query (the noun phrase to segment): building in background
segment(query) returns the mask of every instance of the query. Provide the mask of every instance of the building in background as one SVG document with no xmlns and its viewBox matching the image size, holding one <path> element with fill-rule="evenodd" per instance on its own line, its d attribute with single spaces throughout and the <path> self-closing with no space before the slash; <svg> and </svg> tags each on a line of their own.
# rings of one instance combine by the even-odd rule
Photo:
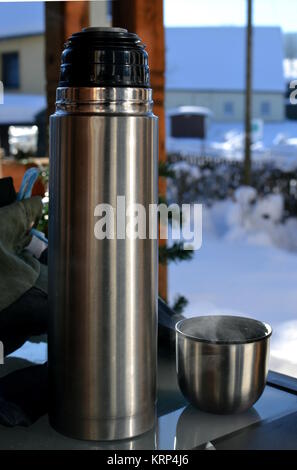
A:
<svg viewBox="0 0 297 470">
<path fill-rule="evenodd" d="M 244 111 L 245 61 L 245 27 L 199 27 L 195 28 L 166 28 L 166 110 L 182 106 L 200 106 L 208 108 L 211 112 L 214 120 L 224 122 L 243 121 Z M 11 3 L 0 3 L 0 79 L 4 85 L 4 104 L 0 106 L 0 145 L 9 153 L 8 130 L 10 125 L 34 125 L 46 107 L 45 88 L 45 23 L 43 2 L 18 3 L 18 15 L 15 14 L 15 6 Z M 284 75 L 283 64 L 286 57 L 293 61 L 296 54 L 297 35 L 285 35 L 285 42 L 280 27 L 254 27 L 253 78 L 253 117 L 268 121 L 282 121 L 285 116 L 285 93 L 287 85 Z M 107 26 L 111 24 L 110 1 L 90 2 L 90 25 Z"/>
<path fill-rule="evenodd" d="M 45 50 L 44 27 L 44 5 L 39 2 L 29 4 L 18 3 L 18 15 L 15 14 L 15 8 L 13 4 L 5 3 L 0 5 L 0 78 L 3 83 L 5 93 L 16 93 L 40 95 L 45 93 L 45 77 L 44 58 Z"/>
<path fill-rule="evenodd" d="M 213 114 L 213 119 L 219 121 L 242 121 L 244 117 L 245 65 L 245 27 L 201 27 L 197 28 L 166 28 L 166 108 L 169 109 L 187 105 L 201 106 L 209 108 Z M 254 27 L 253 73 L 253 117 L 268 121 L 283 121 L 285 114 L 285 83 L 283 69 L 284 54 L 281 28 L 276 27 Z"/>
<path fill-rule="evenodd" d="M 291 89 L 290 85 L 293 80 L 296 81 L 297 79 L 297 33 L 286 33 L 284 36 L 285 58 L 284 61 L 284 70 L 286 85 L 286 115 L 287 119 L 297 120 L 297 105 L 290 103 L 290 96 L 293 90 Z"/>
<path fill-rule="evenodd" d="M 3 83 L 5 93 L 10 94 L 15 93 L 41 95 L 45 93 L 45 15 L 44 2 L 28 2 L 24 3 L 19 3 L 16 15 L 15 5 L 11 3 L 0 3 L 0 79 Z M 97 2 L 90 2 L 90 20 L 91 26 L 98 25 L 103 26 L 107 26 L 111 24 L 110 12 L 108 7 L 109 3 L 102 1 Z"/>
<path fill-rule="evenodd" d="M 37 132 L 35 129 L 35 143 L 33 137 L 36 121 L 36 117 L 46 108 L 45 89 L 45 69 L 44 56 L 45 52 L 44 23 L 44 5 L 39 2 L 27 4 L 19 2 L 16 15 L 15 4 L 5 3 L 0 3 L 0 79 L 3 83 L 4 95 L 4 103 L 0 105 L 0 147 L 4 148 L 6 154 L 12 153 L 11 144 L 16 149 L 23 148 L 32 151 L 37 147 Z M 20 127 L 19 132 L 14 126 Z M 33 146 L 28 144 L 33 141 Z"/>
<path fill-rule="evenodd" d="M 13 126 L 23 127 L 23 132 L 17 132 L 25 141 L 32 138 L 31 130 L 26 133 L 25 127 L 30 127 L 37 125 L 39 129 L 39 136 L 43 136 L 43 142 L 38 142 L 38 155 L 44 156 L 46 147 L 45 143 L 46 107 L 45 83 L 46 79 L 45 68 L 45 13 L 44 2 L 30 2 L 18 3 L 17 11 L 14 3 L 6 3 L 0 2 L 0 79 L 3 83 L 4 95 L 4 103 L 0 105 L 0 145 L 4 150 L 6 155 L 12 153 L 9 143 L 9 129 Z M 90 6 L 90 25 L 110 26 L 111 22 L 110 4 L 106 1 L 91 1 Z"/>
</svg>

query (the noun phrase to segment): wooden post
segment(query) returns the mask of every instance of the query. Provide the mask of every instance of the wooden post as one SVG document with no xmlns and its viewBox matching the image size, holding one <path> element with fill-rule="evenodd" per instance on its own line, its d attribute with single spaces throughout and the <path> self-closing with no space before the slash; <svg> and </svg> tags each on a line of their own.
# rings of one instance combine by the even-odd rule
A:
<svg viewBox="0 0 297 470">
<path fill-rule="evenodd" d="M 45 58 L 46 64 L 46 88 L 47 96 L 48 116 L 54 112 L 55 108 L 55 97 L 59 76 L 60 63 L 63 46 L 66 40 L 72 33 L 76 32 L 89 25 L 89 1 L 71 1 L 49 2 L 45 2 L 46 16 L 45 14 L 46 29 L 46 53 Z"/>
<path fill-rule="evenodd" d="M 246 80 L 245 103 L 245 147 L 244 170 L 244 184 L 249 185 L 251 177 L 251 146 L 252 142 L 251 133 L 252 101 L 252 0 L 247 0 L 247 21 L 246 44 Z"/>
<path fill-rule="evenodd" d="M 163 0 L 113 0 L 112 5 L 113 26 L 123 27 L 128 29 L 131 32 L 137 33 L 146 45 L 149 56 L 149 63 L 151 79 L 151 85 L 153 90 L 154 108 L 154 112 L 159 118 L 159 160 L 166 161 L 165 144 L 165 124 L 164 101 L 164 86 L 165 80 L 164 76 L 165 68 L 165 55 L 163 13 Z M 165 300 L 167 300 L 167 265 L 159 265 L 159 294 Z M 163 178 L 159 178 L 159 195 L 166 196 L 166 180 Z M 164 240 L 160 240 L 161 245 L 167 242 Z"/>
</svg>

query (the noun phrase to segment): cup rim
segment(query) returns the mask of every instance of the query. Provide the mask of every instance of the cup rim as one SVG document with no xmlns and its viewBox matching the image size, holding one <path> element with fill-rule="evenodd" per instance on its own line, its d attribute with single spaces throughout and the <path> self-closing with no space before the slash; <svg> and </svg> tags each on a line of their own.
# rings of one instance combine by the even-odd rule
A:
<svg viewBox="0 0 297 470">
<path fill-rule="evenodd" d="M 175 330 L 177 335 L 197 342 L 210 344 L 227 345 L 237 345 L 244 344 L 253 343 L 267 339 L 271 336 L 273 331 L 271 326 L 268 323 L 257 320 L 253 318 L 231 315 L 201 315 L 201 316 L 186 318 L 178 321 L 175 326 Z M 221 318 L 240 318 L 245 320 L 253 321 L 262 324 L 266 328 L 267 332 L 262 335 L 258 337 L 245 339 L 246 340 L 221 340 L 201 338 L 184 332 L 180 329 L 182 325 L 186 323 L 190 320 L 196 319 L 201 317 L 208 318 L 214 318 L 212 317 Z"/>
</svg>

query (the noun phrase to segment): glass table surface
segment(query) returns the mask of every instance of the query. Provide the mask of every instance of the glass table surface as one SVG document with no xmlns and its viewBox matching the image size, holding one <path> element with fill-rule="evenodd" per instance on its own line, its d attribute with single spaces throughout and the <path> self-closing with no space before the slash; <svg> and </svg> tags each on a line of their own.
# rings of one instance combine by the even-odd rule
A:
<svg viewBox="0 0 297 470">
<path fill-rule="evenodd" d="M 29 427 L 21 427 L 7 428 L 0 425 L 0 449 L 56 449 L 72 449 L 139 450 L 143 449 L 156 450 L 189 450 L 197 447 L 204 448 L 211 448 L 213 440 L 247 427 L 255 423 L 270 420 L 274 420 L 292 413 L 297 412 L 297 395 L 267 385 L 263 394 L 256 404 L 245 413 L 233 415 L 216 415 L 202 412 L 189 405 L 182 396 L 177 385 L 174 356 L 169 357 L 159 357 L 158 372 L 158 402 L 156 410 L 156 423 L 154 429 L 133 439 L 120 441 L 100 442 L 83 441 L 69 438 L 58 433 L 49 425 L 48 417 L 44 416 Z M 20 366 L 20 359 L 10 358 L 9 365 L 9 371 Z M 2 368 L 1 375 L 6 371 Z"/>
</svg>

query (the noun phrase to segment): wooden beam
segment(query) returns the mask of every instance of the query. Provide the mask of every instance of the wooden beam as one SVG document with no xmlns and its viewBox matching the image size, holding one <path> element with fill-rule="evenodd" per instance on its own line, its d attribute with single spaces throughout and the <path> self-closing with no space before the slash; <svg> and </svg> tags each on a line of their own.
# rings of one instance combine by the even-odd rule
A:
<svg viewBox="0 0 297 470">
<path fill-rule="evenodd" d="M 60 61 L 64 43 L 71 34 L 80 30 L 84 27 L 89 26 L 89 1 L 72 1 L 48 2 L 45 3 L 46 15 L 45 14 L 46 29 L 46 51 L 45 55 L 46 67 L 46 85 L 48 116 L 54 112 L 55 108 L 55 96 L 59 78 Z"/>
<path fill-rule="evenodd" d="M 245 102 L 245 147 L 244 170 L 244 185 L 250 185 L 251 175 L 251 151 L 252 137 L 251 133 L 252 105 L 252 51 L 253 29 L 252 19 L 253 9 L 252 0 L 247 0 L 247 17 L 246 40 L 246 79 Z"/>
<path fill-rule="evenodd" d="M 146 45 L 149 56 L 149 63 L 151 79 L 151 85 L 153 90 L 154 108 L 154 112 L 159 118 L 159 160 L 166 161 L 165 142 L 165 116 L 164 112 L 165 58 L 165 47 L 163 17 L 163 0 L 113 0 L 112 5 L 113 26 L 123 27 L 128 29 L 131 32 L 137 33 Z M 164 300 L 167 300 L 167 266 L 159 265 L 159 293 Z M 166 196 L 166 180 L 163 178 L 159 178 L 159 195 Z M 164 244 L 167 241 L 161 240 L 160 243 Z"/>
</svg>

